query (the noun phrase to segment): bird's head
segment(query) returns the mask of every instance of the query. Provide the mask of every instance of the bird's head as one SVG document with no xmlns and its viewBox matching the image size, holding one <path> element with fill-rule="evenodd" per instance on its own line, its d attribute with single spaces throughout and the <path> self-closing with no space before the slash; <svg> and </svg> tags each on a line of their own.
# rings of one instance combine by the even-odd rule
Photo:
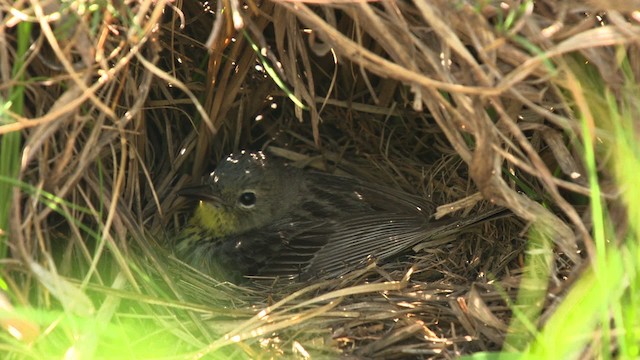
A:
<svg viewBox="0 0 640 360">
<path fill-rule="evenodd" d="M 236 155 L 231 155 L 219 164 L 215 171 L 210 174 L 204 185 L 182 189 L 179 195 L 195 198 L 200 201 L 190 224 L 208 232 L 215 237 L 222 237 L 241 233 L 266 226 L 276 219 L 280 219 L 295 203 L 302 184 L 301 170 L 287 165 L 274 159 L 269 159 L 261 152 L 252 153 L 244 151 Z"/>
</svg>

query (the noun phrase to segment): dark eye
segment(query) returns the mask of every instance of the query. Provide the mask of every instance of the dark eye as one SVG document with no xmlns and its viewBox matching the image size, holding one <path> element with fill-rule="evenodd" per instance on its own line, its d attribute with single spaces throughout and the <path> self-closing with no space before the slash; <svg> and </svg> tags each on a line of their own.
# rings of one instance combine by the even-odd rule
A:
<svg viewBox="0 0 640 360">
<path fill-rule="evenodd" d="M 241 205 L 246 208 L 250 208 L 254 206 L 256 202 L 256 196 L 254 192 L 250 191 L 245 191 L 247 192 L 244 192 L 240 195 L 238 200 Z"/>
</svg>

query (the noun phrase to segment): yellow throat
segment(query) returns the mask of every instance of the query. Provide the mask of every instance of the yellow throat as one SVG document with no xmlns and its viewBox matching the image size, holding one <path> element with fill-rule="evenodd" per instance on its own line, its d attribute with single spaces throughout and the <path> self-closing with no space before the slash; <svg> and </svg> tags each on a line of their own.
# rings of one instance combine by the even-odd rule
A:
<svg viewBox="0 0 640 360">
<path fill-rule="evenodd" d="M 214 237 L 222 237 L 239 232 L 238 231 L 238 222 L 236 217 L 231 213 L 223 210 L 224 208 L 212 206 L 212 205 L 202 201 L 200 201 L 198 206 L 195 211 L 193 216 L 190 221 L 190 225 L 201 230 L 206 230 L 208 234 Z"/>
</svg>

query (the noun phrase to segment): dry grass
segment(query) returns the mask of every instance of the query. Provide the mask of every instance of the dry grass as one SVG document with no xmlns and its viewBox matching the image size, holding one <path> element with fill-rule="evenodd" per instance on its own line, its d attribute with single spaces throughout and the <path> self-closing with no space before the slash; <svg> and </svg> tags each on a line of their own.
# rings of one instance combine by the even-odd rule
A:
<svg viewBox="0 0 640 360">
<path fill-rule="evenodd" d="M 0 21 L 0 89 L 5 100 L 13 88 L 24 87 L 24 110 L 5 107 L 0 134 L 21 133 L 23 142 L 14 156 L 19 160 L 18 185 L 9 215 L 8 256 L 2 260 L 2 272 L 13 307 L 43 310 L 45 319 L 10 318 L 2 326 L 22 328 L 26 340 L 6 342 L 16 358 L 65 353 L 71 347 L 78 347 L 82 358 L 96 357 L 126 338 L 128 350 L 118 356 L 143 357 L 150 344 L 159 344 L 156 356 L 177 357 L 215 353 L 217 357 L 336 356 L 340 354 L 387 358 L 422 357 L 451 358 L 462 354 L 502 349 L 522 276 L 529 225 L 554 243 L 545 298 L 538 326 L 553 313 L 559 299 L 595 254 L 586 200 L 590 193 L 581 156 L 582 128 L 574 112 L 581 99 L 569 104 L 566 96 L 579 86 L 570 69 L 587 61 L 614 94 L 622 91 L 623 77 L 617 60 L 626 53 L 638 77 L 638 12 L 593 0 L 586 5 L 554 1 L 456 2 L 440 0 L 427 2 L 249 2 L 245 8 L 233 0 L 210 5 L 225 12 L 216 18 L 195 1 L 142 0 L 115 4 L 72 2 L 62 4 L 3 0 Z M 171 234 L 185 222 L 189 205 L 174 193 L 184 184 L 196 181 L 227 153 L 245 148 L 260 149 L 330 171 L 343 171 L 422 195 L 443 206 L 440 214 L 458 216 L 486 205 L 479 199 L 510 208 L 516 216 L 483 227 L 441 248 L 424 250 L 390 263 L 357 271 L 342 279 L 302 285 L 257 284 L 240 287 L 204 277 L 175 260 L 170 251 Z M 609 172 L 603 166 L 601 179 L 615 222 L 625 226 Z M 20 23 L 33 22 L 24 66 L 16 70 Z M 96 319 L 103 324 L 94 343 L 78 339 L 92 332 L 77 319 Z M 113 341 L 101 335 L 134 324 L 135 332 Z M 594 123 L 595 136 L 607 140 L 608 133 Z M 610 154 L 601 153 L 598 160 L 608 163 Z M 277 87 L 269 71 L 285 84 Z M 296 107 L 291 99 L 298 99 L 307 109 Z M 266 51 L 256 53 L 251 43 Z"/>
</svg>

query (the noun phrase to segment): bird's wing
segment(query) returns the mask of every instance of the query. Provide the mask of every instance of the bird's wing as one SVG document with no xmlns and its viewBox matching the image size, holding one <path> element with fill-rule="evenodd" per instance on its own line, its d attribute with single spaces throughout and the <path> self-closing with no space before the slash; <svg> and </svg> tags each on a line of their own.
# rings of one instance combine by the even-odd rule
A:
<svg viewBox="0 0 640 360">
<path fill-rule="evenodd" d="M 396 254 L 421 241 L 425 235 L 425 229 L 432 212 L 432 206 L 421 198 L 381 186 L 366 184 L 354 179 L 319 173 L 312 173 L 306 180 L 305 190 L 309 192 L 304 199 L 300 199 L 298 204 L 286 218 L 277 220 L 265 231 L 265 235 L 277 233 L 283 245 L 264 265 L 259 272 L 260 276 L 303 277 L 316 273 L 329 274 L 341 269 L 348 269 L 359 263 L 365 262 L 369 258 L 383 259 Z"/>
<path fill-rule="evenodd" d="M 289 218 L 274 223 L 261 234 L 254 235 L 274 244 L 278 243 L 278 250 L 264 253 L 271 255 L 261 265 L 256 275 L 263 277 L 275 277 L 294 278 L 303 273 L 305 268 L 308 267 L 315 254 L 325 246 L 330 239 L 330 235 L 335 227 L 334 221 L 326 219 L 307 220 L 299 218 Z"/>
<path fill-rule="evenodd" d="M 400 215 L 389 213 L 370 213 L 365 215 L 348 217 L 337 220 L 315 221 L 314 223 L 290 222 L 291 231 L 282 237 L 292 239 L 284 243 L 277 255 L 267 260 L 259 275 L 264 276 L 299 277 L 329 277 L 366 263 L 368 259 L 385 259 L 397 254 L 430 237 L 430 231 L 425 228 L 426 220 L 416 216 Z M 284 229 L 280 224 L 279 229 Z"/>
<path fill-rule="evenodd" d="M 320 249 L 311 260 L 305 271 L 305 276 L 316 277 L 332 277 L 372 260 L 383 260 L 398 254 L 423 241 L 427 241 L 434 232 L 429 230 L 426 219 L 408 215 L 388 213 L 380 213 L 353 217 L 342 221 L 330 237 L 325 246 Z"/>
</svg>

